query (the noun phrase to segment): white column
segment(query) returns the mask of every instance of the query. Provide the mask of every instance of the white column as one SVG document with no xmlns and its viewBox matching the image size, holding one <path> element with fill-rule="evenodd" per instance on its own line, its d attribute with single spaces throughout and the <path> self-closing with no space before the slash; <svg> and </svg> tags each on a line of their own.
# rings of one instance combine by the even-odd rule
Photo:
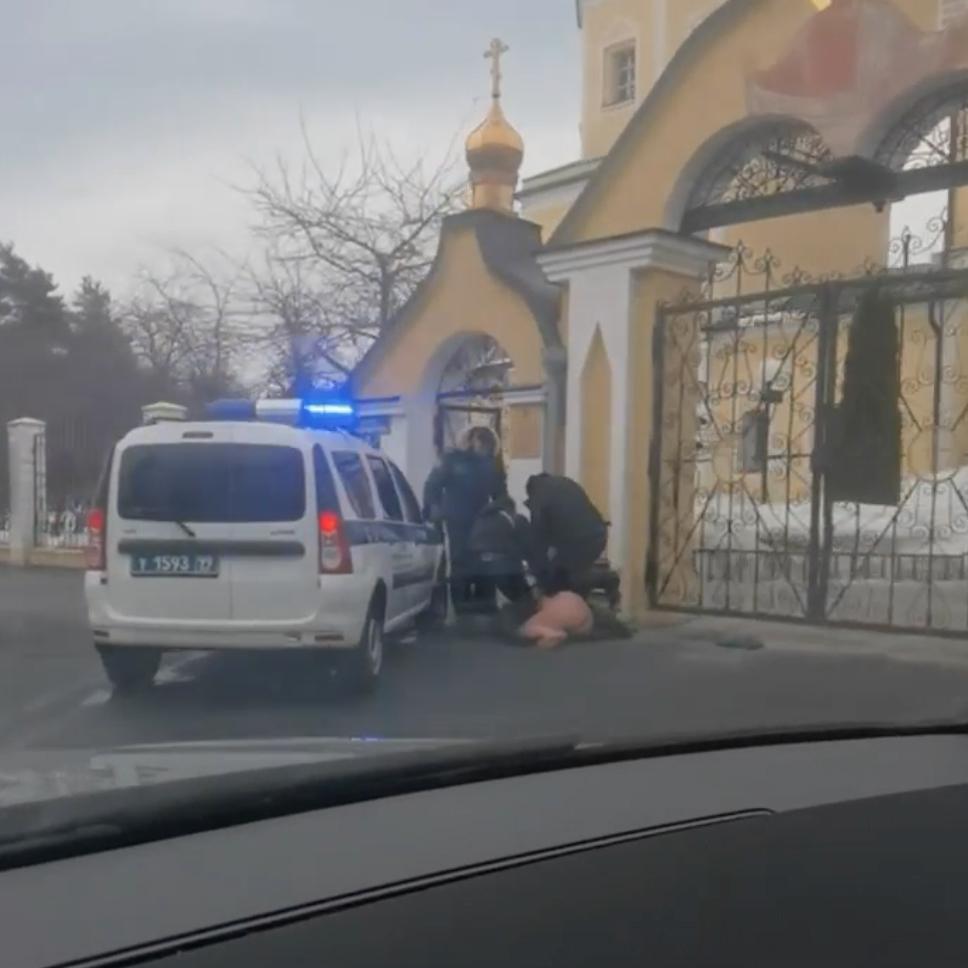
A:
<svg viewBox="0 0 968 968">
<path fill-rule="evenodd" d="M 410 479 L 411 469 L 408 465 L 407 441 L 407 422 L 405 408 L 400 399 L 374 401 L 362 400 L 358 402 L 358 415 L 360 419 L 360 429 L 364 436 L 369 435 L 376 428 L 380 437 L 380 448 L 399 468 Z"/>
<path fill-rule="evenodd" d="M 567 476 L 580 481 L 585 431 L 609 435 L 610 466 L 609 471 L 609 502 L 612 525 L 610 555 L 614 561 L 623 561 L 625 554 L 625 485 L 627 470 L 627 402 L 630 365 L 631 277 L 628 264 L 617 263 L 593 265 L 569 278 L 568 352 L 569 356 L 565 467 Z M 600 327 L 610 369 L 612 393 L 609 426 L 587 429 L 584 425 L 583 377 L 591 344 Z"/>
<path fill-rule="evenodd" d="M 401 432 L 405 440 L 406 464 L 404 471 L 422 501 L 424 486 L 438 459 L 434 444 L 434 422 L 437 410 L 436 393 L 421 392 L 404 398 L 404 425 Z"/>
<path fill-rule="evenodd" d="M 37 455 L 38 441 L 42 441 L 45 431 L 45 422 L 30 418 L 22 418 L 8 423 L 9 472 L 10 476 L 10 564 L 23 566 L 27 564 L 35 541 L 37 476 L 41 469 L 38 465 Z"/>
<path fill-rule="evenodd" d="M 665 69 L 668 59 L 668 0 L 653 0 L 652 22 L 653 58 L 653 73 L 651 84 L 656 84 Z M 640 89 L 642 98 L 648 92 L 643 82 Z"/>
<path fill-rule="evenodd" d="M 609 427 L 588 429 L 610 435 L 610 515 L 612 524 L 609 553 L 614 565 L 626 575 L 637 543 L 629 534 L 629 475 L 646 475 L 647 467 L 628 466 L 632 428 L 636 423 L 630 416 L 632 389 L 630 382 L 634 370 L 632 326 L 636 324 L 636 308 L 633 303 L 635 273 L 651 270 L 660 270 L 695 279 L 707 272 L 711 263 L 719 262 L 729 251 L 726 247 L 660 230 L 650 230 L 630 236 L 582 244 L 558 250 L 546 250 L 538 259 L 549 280 L 568 283 L 568 387 L 565 467 L 567 475 L 580 480 L 581 470 L 584 402 L 582 398 L 582 377 L 595 330 L 600 327 L 610 366 L 612 395 Z"/>
</svg>

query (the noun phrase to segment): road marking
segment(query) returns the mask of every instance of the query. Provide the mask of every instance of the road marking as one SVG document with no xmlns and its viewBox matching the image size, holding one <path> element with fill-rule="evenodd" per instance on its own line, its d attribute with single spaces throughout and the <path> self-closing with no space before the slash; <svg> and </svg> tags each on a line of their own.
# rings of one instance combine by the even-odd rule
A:
<svg viewBox="0 0 968 968">
<path fill-rule="evenodd" d="M 208 653 L 190 654 L 174 661 L 162 667 L 156 677 L 154 682 L 161 685 L 189 681 L 192 677 L 186 674 L 186 670 L 208 657 Z"/>
<path fill-rule="evenodd" d="M 70 695 L 73 689 L 69 690 L 57 690 L 43 695 L 25 704 L 21 708 L 22 712 L 30 714 L 39 712 L 64 700 L 66 696 Z"/>
<path fill-rule="evenodd" d="M 155 685 L 168 685 L 180 682 L 191 681 L 191 676 L 186 674 L 186 670 L 192 665 L 201 661 L 206 656 L 202 654 L 185 656 L 165 666 L 160 670 L 155 679 Z M 92 693 L 82 700 L 80 704 L 82 708 L 91 708 L 103 705 L 110 701 L 113 696 L 113 691 L 109 688 L 101 688 Z"/>
<path fill-rule="evenodd" d="M 67 688 L 46 693 L 22 706 L 11 717 L 0 717 L 0 745 L 29 745 L 31 738 L 44 733 L 51 726 L 52 720 L 44 715 L 55 707 L 62 707 L 57 717 L 58 721 L 69 715 L 72 710 L 91 709 L 104 706 L 113 698 L 113 690 L 103 684 L 103 676 L 93 677 L 87 682 L 79 683 Z M 189 653 L 165 665 L 159 672 L 156 681 L 162 685 L 189 680 L 187 672 L 190 666 L 206 658 L 206 653 Z"/>
</svg>

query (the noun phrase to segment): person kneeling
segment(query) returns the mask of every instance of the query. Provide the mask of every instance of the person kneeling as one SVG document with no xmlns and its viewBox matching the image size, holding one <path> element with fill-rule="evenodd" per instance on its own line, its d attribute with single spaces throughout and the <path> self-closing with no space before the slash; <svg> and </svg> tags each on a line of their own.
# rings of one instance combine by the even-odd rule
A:
<svg viewBox="0 0 968 968">
<path fill-rule="evenodd" d="M 516 638 L 519 627 L 537 611 L 538 605 L 527 565 L 531 552 L 530 525 L 526 518 L 517 513 L 514 501 L 507 496 L 490 502 L 477 518 L 471 532 L 470 547 L 474 560 L 475 580 L 493 584 L 506 602 L 499 615 L 499 623 L 502 631 Z"/>
</svg>

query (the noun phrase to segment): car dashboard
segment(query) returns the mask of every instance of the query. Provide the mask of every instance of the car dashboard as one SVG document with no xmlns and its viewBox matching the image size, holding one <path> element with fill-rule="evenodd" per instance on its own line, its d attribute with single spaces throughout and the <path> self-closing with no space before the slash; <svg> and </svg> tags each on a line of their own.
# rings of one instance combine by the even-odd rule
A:
<svg viewBox="0 0 968 968">
<path fill-rule="evenodd" d="M 0 915 L 7 968 L 48 968 L 55 965 L 154 965 L 175 968 L 243 968 L 247 966 L 567 966 L 964 965 L 968 951 L 965 911 L 968 889 L 968 737 L 937 735 L 759 746 L 656 757 L 527 775 L 372 800 L 11 870 L 0 875 Z"/>
</svg>

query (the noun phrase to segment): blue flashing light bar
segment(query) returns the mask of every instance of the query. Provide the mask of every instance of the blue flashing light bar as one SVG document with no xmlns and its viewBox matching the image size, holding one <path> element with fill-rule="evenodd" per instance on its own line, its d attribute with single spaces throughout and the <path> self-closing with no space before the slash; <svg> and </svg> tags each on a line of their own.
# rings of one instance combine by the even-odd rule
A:
<svg viewBox="0 0 968 968">
<path fill-rule="evenodd" d="M 352 430 L 356 427 L 357 419 L 357 411 L 352 402 L 344 398 L 333 398 L 311 399 L 304 401 L 302 408 L 302 424 L 315 429 Z"/>
<path fill-rule="evenodd" d="M 207 405 L 205 409 L 205 415 L 207 419 L 215 421 L 250 421 L 256 419 L 256 405 L 253 401 L 244 399 L 227 399 L 213 402 Z"/>
<path fill-rule="evenodd" d="M 319 403 L 307 403 L 304 408 L 306 413 L 315 416 L 351 417 L 355 416 L 355 408 L 349 404 L 343 404 L 331 403 L 327 404 Z"/>
</svg>

